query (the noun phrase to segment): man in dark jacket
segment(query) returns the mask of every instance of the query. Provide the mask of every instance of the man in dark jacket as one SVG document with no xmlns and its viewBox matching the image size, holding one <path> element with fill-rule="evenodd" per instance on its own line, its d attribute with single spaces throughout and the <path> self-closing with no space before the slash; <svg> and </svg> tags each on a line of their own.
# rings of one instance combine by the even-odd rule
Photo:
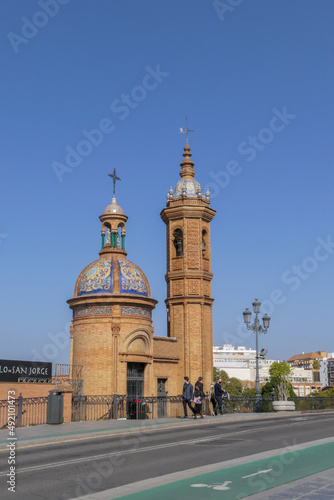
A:
<svg viewBox="0 0 334 500">
<path fill-rule="evenodd" d="M 189 379 L 188 377 L 184 377 L 184 382 L 182 395 L 182 399 L 184 411 L 184 415 L 183 419 L 188 417 L 187 412 L 187 405 L 188 405 L 194 415 L 194 409 L 191 405 L 191 401 L 192 402 L 194 398 L 193 391 L 193 387 L 191 383 L 190 384 Z"/>
<path fill-rule="evenodd" d="M 215 415 L 217 415 L 217 410 L 219 410 L 221 416 L 222 414 L 223 416 L 222 407 L 222 399 L 224 391 L 221 386 L 222 379 L 220 378 L 218 378 L 216 384 L 215 382 L 214 390 L 215 398 L 217 402 L 217 404 L 215 410 Z"/>
</svg>

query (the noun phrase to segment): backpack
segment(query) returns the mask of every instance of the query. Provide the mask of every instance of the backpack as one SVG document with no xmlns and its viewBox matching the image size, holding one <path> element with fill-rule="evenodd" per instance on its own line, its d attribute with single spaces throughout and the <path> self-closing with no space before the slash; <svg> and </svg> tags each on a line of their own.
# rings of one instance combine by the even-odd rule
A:
<svg viewBox="0 0 334 500">
<path fill-rule="evenodd" d="M 199 388 L 197 387 L 195 387 L 194 395 L 195 397 L 199 397 L 201 396 L 201 392 Z"/>
<path fill-rule="evenodd" d="M 225 390 L 222 396 L 222 398 L 226 401 L 230 401 L 230 394 Z"/>
</svg>

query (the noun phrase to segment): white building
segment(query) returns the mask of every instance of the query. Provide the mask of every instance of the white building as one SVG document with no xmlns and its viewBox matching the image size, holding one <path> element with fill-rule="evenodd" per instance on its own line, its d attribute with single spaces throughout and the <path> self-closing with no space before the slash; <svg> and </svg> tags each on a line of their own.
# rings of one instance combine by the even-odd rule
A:
<svg viewBox="0 0 334 500">
<path fill-rule="evenodd" d="M 251 386 L 254 386 L 256 375 L 256 350 L 240 346 L 234 346 L 227 344 L 220 347 L 216 346 L 213 349 L 213 355 L 214 365 L 217 369 L 226 371 L 229 377 L 234 377 L 244 382 L 249 381 Z M 321 383 L 313 382 L 313 370 L 300 367 L 292 367 L 291 374 L 291 382 L 295 393 L 299 396 L 308 396 L 314 390 L 319 389 L 326 384 L 326 379 L 328 382 L 328 376 L 327 359 L 321 360 Z M 273 360 L 259 359 L 259 375 L 260 383 L 264 384 L 270 380 L 269 371 L 270 366 L 277 360 Z"/>
<path fill-rule="evenodd" d="M 324 387 L 329 385 L 328 366 L 328 359 L 326 358 L 322 358 L 324 359 L 320 360 L 320 383 L 321 381 Z"/>
<path fill-rule="evenodd" d="M 230 344 L 225 344 L 221 346 L 213 346 L 213 364 L 217 369 L 226 371 L 229 377 L 234 377 L 243 381 L 255 381 L 256 375 L 256 350 L 242 346 L 233 346 Z M 259 372 L 260 382 L 266 382 L 269 377 L 269 367 L 276 360 L 271 360 L 259 359 Z"/>
</svg>

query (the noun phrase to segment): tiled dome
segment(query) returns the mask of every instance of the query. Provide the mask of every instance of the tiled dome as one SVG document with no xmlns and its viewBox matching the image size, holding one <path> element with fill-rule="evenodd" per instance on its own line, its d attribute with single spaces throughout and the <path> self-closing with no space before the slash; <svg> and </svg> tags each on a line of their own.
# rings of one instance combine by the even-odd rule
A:
<svg viewBox="0 0 334 500">
<path fill-rule="evenodd" d="M 112 198 L 112 200 L 110 204 L 106 207 L 103 213 L 103 215 L 113 214 L 117 214 L 124 215 L 124 212 L 122 208 L 117 204 L 116 199 L 117 198 Z"/>
<path fill-rule="evenodd" d="M 141 269 L 133 263 L 126 259 L 118 256 L 110 256 L 106 257 L 102 257 L 87 266 L 81 273 L 77 281 L 75 289 L 75 297 L 86 295 L 106 293 L 107 294 L 132 294 L 150 297 L 150 290 L 147 278 Z M 119 279 L 119 290 L 115 289 L 113 277 L 113 273 L 118 273 Z"/>
<path fill-rule="evenodd" d="M 182 178 L 177 182 L 176 186 L 174 196 L 181 196 L 184 189 L 185 193 L 188 197 L 191 196 L 197 197 L 198 193 L 198 191 L 202 189 L 201 188 L 200 184 L 194 178 L 190 179 L 186 179 Z"/>
</svg>

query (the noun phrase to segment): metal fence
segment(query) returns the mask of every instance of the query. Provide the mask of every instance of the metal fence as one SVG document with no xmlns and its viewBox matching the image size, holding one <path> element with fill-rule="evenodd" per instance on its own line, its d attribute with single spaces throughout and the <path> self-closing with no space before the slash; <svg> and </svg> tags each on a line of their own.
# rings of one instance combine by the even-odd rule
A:
<svg viewBox="0 0 334 500">
<path fill-rule="evenodd" d="M 162 397 L 128 398 L 122 395 L 101 396 L 103 395 L 82 396 L 74 395 L 72 399 L 72 421 L 87 421 L 125 418 L 128 419 L 153 419 L 167 417 L 179 417 L 183 415 L 183 411 L 182 398 L 178 396 L 174 397 Z"/>
<path fill-rule="evenodd" d="M 72 421 L 93 421 L 122 418 L 131 419 L 154 419 L 166 417 L 176 418 L 183 416 L 183 405 L 181 396 L 153 397 L 130 399 L 123 395 L 100 396 L 102 395 L 85 396 L 73 395 L 72 402 Z M 31 425 L 46 424 L 48 397 L 25 398 L 21 396 L 14 400 L 16 427 Z M 297 411 L 334 409 L 334 398 L 328 397 L 298 397 L 293 399 Z M 223 412 L 227 414 L 253 412 L 255 405 L 255 397 L 234 396 L 223 404 Z M 8 421 L 8 400 L 0 400 L 0 428 L 6 428 Z M 262 398 L 262 409 L 266 412 L 272 412 L 272 398 Z M 203 402 L 203 414 L 212 415 L 212 406 L 210 400 L 206 399 Z"/>
<path fill-rule="evenodd" d="M 184 416 L 182 396 L 152 397 L 130 399 L 123 395 L 113 395 L 109 396 L 95 395 L 93 396 L 73 396 L 72 401 L 72 421 L 88 421 L 123 418 L 132 419 L 154 419 L 166 417 L 173 418 Z M 224 402 L 223 407 L 224 413 L 238 413 L 253 412 L 255 405 L 255 397 L 241 397 L 233 397 L 230 401 Z M 212 406 L 208 399 L 204 399 L 202 409 L 204 415 L 212 415 Z M 272 411 L 272 398 L 262 398 L 262 405 L 263 411 Z"/>
<path fill-rule="evenodd" d="M 13 405 L 15 408 L 15 427 L 21 427 L 31 425 L 45 424 L 47 415 L 47 404 L 48 398 L 46 397 L 23 398 L 21 395 L 17 399 L 13 400 Z M 8 400 L 0 400 L 0 428 L 6 428 L 8 424 Z"/>
<path fill-rule="evenodd" d="M 334 397 L 322 397 L 316 396 L 318 397 L 305 397 L 289 398 L 289 400 L 295 402 L 295 409 L 298 411 L 313 410 L 334 409 Z"/>
<path fill-rule="evenodd" d="M 182 417 L 184 414 L 183 409 L 182 396 L 152 397 L 130 399 L 123 395 L 113 395 L 111 396 L 73 396 L 72 415 L 72 421 L 80 421 L 112 419 L 122 418 L 131 419 L 154 419 L 166 417 L 173 418 Z M 232 396 L 230 401 L 223 401 L 223 413 L 229 414 L 242 413 L 251 413 L 255 411 L 256 400 L 254 396 Z M 301 397 L 294 399 L 297 411 L 308 410 L 317 410 L 334 408 L 334 398 L 324 397 Z M 273 402 L 273 397 L 263 397 L 261 400 L 261 407 L 263 412 L 273 412 L 272 404 Z M 212 415 L 212 405 L 208 398 L 203 401 L 202 410 L 204 415 Z"/>
<path fill-rule="evenodd" d="M 108 396 L 98 395 L 83 396 L 77 395 L 73 395 L 72 400 L 72 421 L 91 421 L 104 420 L 116 418 L 126 418 L 125 405 L 125 396 L 112 395 Z"/>
</svg>

